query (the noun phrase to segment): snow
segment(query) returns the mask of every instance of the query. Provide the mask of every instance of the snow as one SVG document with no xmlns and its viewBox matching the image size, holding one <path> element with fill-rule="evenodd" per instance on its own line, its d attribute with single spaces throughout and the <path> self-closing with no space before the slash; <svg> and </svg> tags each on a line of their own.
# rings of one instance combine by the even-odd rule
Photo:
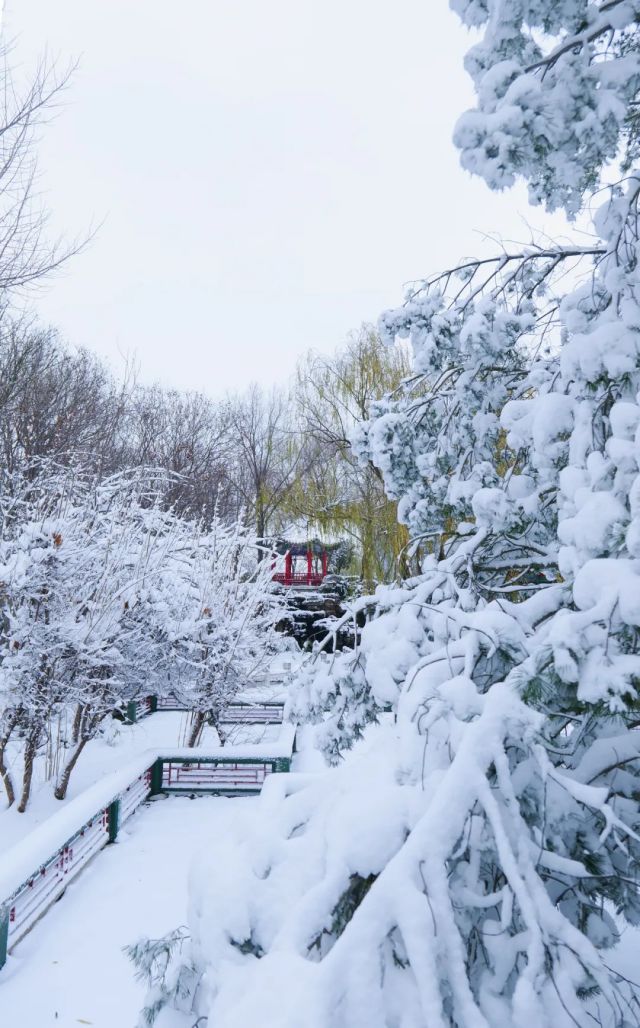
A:
<svg viewBox="0 0 640 1028">
<path fill-rule="evenodd" d="M 173 756 L 185 741 L 189 713 L 167 711 L 149 716 L 132 725 L 124 725 L 116 721 L 111 724 L 107 734 L 90 742 L 82 753 L 70 782 L 67 800 L 73 800 L 95 783 L 126 765 L 135 763 L 139 755 L 148 750 L 170 749 Z M 14 807 L 0 811 L 0 854 L 60 810 L 61 804 L 53 798 L 52 784 L 44 779 L 44 768 L 41 762 L 37 766 L 38 781 L 34 786 L 29 806 L 23 815 Z M 274 742 L 280 737 L 282 725 L 264 726 L 234 726 L 228 736 L 230 744 Z M 202 742 L 202 752 L 218 745 L 217 735 L 212 728 L 206 727 Z M 16 778 L 21 774 L 21 756 L 10 747 L 8 763 Z M 262 688 L 255 698 L 278 698 L 276 687 Z"/>
<path fill-rule="evenodd" d="M 56 905 L 15 950 L 0 975 L 0 1023 L 25 1028 L 75 1028 L 82 1023 L 98 1028 L 134 1028 L 143 1002 L 146 988 L 134 978 L 132 966 L 122 949 L 143 935 L 156 939 L 185 921 L 188 909 L 191 928 L 196 927 L 201 945 L 216 946 L 212 934 L 215 924 L 235 925 L 240 938 L 246 932 L 247 894 L 242 889 L 252 862 L 261 863 L 259 847 L 252 858 L 251 845 L 259 842 L 259 830 L 278 813 L 278 798 L 287 795 L 304 800 L 309 787 L 320 799 L 318 776 L 294 774 L 271 779 L 261 798 L 213 799 L 158 798 L 135 814 L 122 831 L 117 844 L 102 851 L 68 889 L 62 902 Z M 295 920 L 285 919 L 280 932 L 281 940 L 267 960 L 253 961 L 250 990 L 244 963 L 224 962 L 224 986 L 216 1004 L 216 1023 L 222 1028 L 241 1028 L 254 1023 L 277 1028 L 325 1028 L 332 1023 L 329 1003 L 334 984 L 318 964 L 301 958 L 295 950 Z M 378 740 L 374 736 L 359 757 L 349 758 L 351 774 L 367 775 L 378 765 L 370 790 L 371 815 L 375 815 L 376 799 L 399 820 L 397 828 L 389 822 L 388 838 L 366 839 L 367 812 L 357 808 L 358 794 L 342 793 L 334 812 L 330 796 L 326 827 L 344 845 L 345 873 L 357 869 L 366 874 L 371 860 L 386 862 L 387 854 L 375 850 L 389 846 L 395 853 L 403 840 L 393 840 L 403 819 L 376 753 Z M 283 888 L 293 898 L 298 892 L 310 918 L 322 913 L 314 900 L 314 866 L 309 867 L 302 880 L 288 880 L 281 871 L 270 888 L 279 904 L 272 909 L 273 928 L 284 911 Z M 348 986 L 354 996 L 349 1024 L 383 1025 L 376 1013 L 376 989 L 365 1002 L 366 979 L 359 983 L 349 975 Z M 637 964 L 638 933 L 628 928 L 610 959 L 633 978 Z M 348 943 L 366 948 L 371 927 L 389 915 L 365 901 L 355 922 L 358 930 Z M 460 792 L 474 785 L 464 773 L 438 801 L 460 809 Z M 156 1028 L 192 1028 L 194 1017 L 164 1010 Z M 413 911 L 405 905 L 403 921 L 407 934 L 413 932 L 426 911 L 416 909 L 417 891 Z M 401 877 L 391 861 L 385 874 L 395 890 L 401 889 Z M 340 965 L 342 948 L 339 942 L 330 955 L 327 971 Z M 225 902 L 224 917 L 212 918 L 211 902 Z M 321 855 L 312 839 L 304 844 L 310 854 Z M 430 836 L 433 846 L 441 844 L 439 833 Z M 432 807 L 427 818 L 434 825 L 437 813 Z M 287 834 L 287 824 L 279 823 L 277 832 Z M 305 882 L 313 886 L 308 896 L 304 894 Z M 421 824 L 419 835 L 428 831 L 428 823 Z M 401 861 L 410 857 L 405 848 Z"/>
<path fill-rule="evenodd" d="M 640 626 L 640 562 L 608 559 L 590 560 L 581 568 L 576 577 L 573 590 L 575 602 L 579 609 L 586 610 L 601 603 L 607 603 L 612 610 L 618 603 L 621 618 L 627 625 Z"/>
<path fill-rule="evenodd" d="M 117 843 L 103 850 L 68 888 L 64 897 L 17 947 L 0 974 L 0 1025 L 14 1028 L 76 1028 L 84 1023 L 97 1028 L 134 1028 L 143 1001 L 145 988 L 135 980 L 132 965 L 121 949 L 143 935 L 158 937 L 185 920 L 188 872 L 195 853 L 206 850 L 211 841 L 232 831 L 244 831 L 255 812 L 256 798 L 231 799 L 203 797 L 192 801 L 171 797 L 157 799 L 134 815 L 121 832 Z M 182 1028 L 183 1021 L 178 1016 L 159 1022 L 158 1028 Z"/>
<path fill-rule="evenodd" d="M 107 1026 L 134 1024 L 144 996 L 144 988 L 135 981 L 133 967 L 120 950 L 141 935 L 160 936 L 185 917 L 187 873 L 192 856 L 212 846 L 215 839 L 230 832 L 232 823 L 246 824 L 256 804 L 249 796 L 231 800 L 202 797 L 196 799 L 157 797 L 121 825 L 116 845 L 102 849 L 67 888 L 62 902 L 54 905 L 15 949 L 0 976 L 0 1024 L 13 1023 L 19 1010 L 21 1028 L 55 1028 L 82 1023 Z M 24 816 L 7 809 L 0 816 L 3 855 L 0 867 L 0 897 L 6 898 L 85 823 L 163 755 L 188 758 L 208 756 L 265 758 L 290 755 L 296 729 L 291 725 L 238 727 L 227 746 L 207 744 L 195 750 L 171 744 L 182 736 L 186 715 L 169 712 L 155 714 L 135 725 L 119 727 L 116 745 L 92 743 L 83 754 L 85 761 L 74 782 L 75 793 L 62 804 L 55 801 L 45 782 L 34 797 L 34 809 Z M 5 848 L 9 835 L 22 836 L 12 847 Z M 91 946 L 87 947 L 87 930 L 91 931 Z M 99 933 L 90 929 L 99 924 Z"/>
<path fill-rule="evenodd" d="M 499 190 L 524 177 L 533 201 L 576 217 L 609 181 L 611 161 L 622 158 L 620 181 L 608 188 L 593 222 L 594 245 L 537 244 L 451 269 L 411 287 L 405 307 L 382 317 L 384 338 L 411 338 L 415 375 L 380 401 L 352 438 L 356 456 L 377 467 L 412 541 L 405 552 L 415 577 L 356 601 L 367 621 L 351 652 L 314 653 L 290 687 L 287 712 L 314 725 L 304 734 L 335 767 L 320 771 L 307 753 L 296 759 L 294 775 L 272 775 L 257 804 L 218 808 L 234 812 L 201 841 L 182 908 L 164 921 L 181 837 L 177 820 L 160 830 L 135 898 L 128 896 L 137 849 L 118 872 L 117 861 L 129 839 L 104 856 L 118 873 L 99 882 L 112 902 L 105 912 L 88 892 L 73 921 L 109 985 L 121 898 L 134 906 L 139 930 L 157 916 L 166 931 L 187 917 L 190 937 L 151 980 L 145 1003 L 165 1006 L 157 1028 L 205 1023 L 226 1028 L 258 1023 L 267 1028 L 450 1028 L 571 1028 L 591 1017 L 605 1028 L 640 1010 L 640 985 L 615 978 L 611 964 L 631 967 L 640 924 L 637 705 L 640 676 L 640 301 L 638 136 L 629 123 L 640 87 L 640 60 L 633 46 L 640 0 L 589 5 L 579 0 L 451 0 L 469 26 L 487 25 L 466 60 L 476 88 L 477 109 L 463 115 L 454 134 L 464 165 Z M 132 698 L 165 678 L 185 703 L 210 711 L 265 667 L 261 589 L 229 593 L 229 568 L 238 585 L 234 549 L 203 538 L 192 573 L 178 575 L 165 515 L 151 513 L 163 531 L 139 534 L 146 507 L 132 520 L 122 507 L 122 535 L 137 561 L 141 538 L 166 539 L 171 558 L 157 552 L 163 587 L 134 591 L 128 562 L 113 563 L 123 586 L 77 543 L 94 535 L 81 510 L 63 522 L 37 513 L 8 540 L 2 573 L 17 597 L 2 668 L 10 731 L 21 729 L 22 691 L 28 689 L 28 756 L 58 732 L 57 759 L 69 738 L 68 703 L 52 721 L 53 675 L 43 703 L 32 657 L 58 647 L 68 683 L 84 674 L 82 701 L 100 726 L 111 713 L 116 684 Z M 72 821 L 112 798 L 113 790 L 161 751 L 152 745 L 116 767 L 9 852 L 1 881 L 9 888 L 33 858 L 63 841 Z M 100 607 L 78 600 L 73 569 L 104 584 Z M 292 744 L 292 729 L 250 746 L 253 758 Z M 108 953 L 86 944 L 87 928 L 107 921 Z M 113 682 L 96 672 L 112 664 L 111 635 L 117 629 L 123 651 Z M 99 509 L 103 549 L 111 553 L 111 514 Z M 55 630 L 39 615 L 41 595 L 58 614 Z M 136 947 L 137 966 L 149 968 L 155 948 Z M 67 607 L 98 634 L 80 638 Z M 245 754 L 249 746 L 238 739 L 221 752 L 228 758 Z M 211 691 L 211 653 L 226 672 Z M 162 669 L 151 648 L 167 638 Z M 256 617 L 244 632 L 246 601 Z M 53 1011 L 35 1010 L 39 1028 Z M 178 1023 L 168 1007 L 191 1012 Z M 132 839 L 148 815 L 133 818 Z M 132 1013 L 111 1010 L 113 1024 Z M 74 954 L 81 972 L 89 958 Z"/>
<path fill-rule="evenodd" d="M 244 523 L 231 524 L 215 516 L 205 524 L 182 518 L 160 503 L 155 472 L 138 469 L 94 481 L 91 474 L 45 464 L 34 490 L 21 472 L 3 497 L 21 516 L 3 514 L 0 536 L 0 578 L 3 584 L 3 627 L 0 668 L 0 749 L 20 747 L 27 770 L 18 789 L 21 810 L 29 804 L 32 761 L 43 755 L 59 795 L 64 795 L 75 764 L 87 744 L 106 729 L 114 709 L 149 694 L 178 695 L 182 706 L 199 712 L 190 729 L 191 741 L 199 741 L 207 711 L 216 719 L 247 683 L 263 678 L 270 656 L 283 646 L 274 629 L 281 612 L 281 601 L 271 587 L 271 561 L 259 559 L 258 542 Z M 3 776 L 9 793 L 13 794 L 12 775 Z"/>
<path fill-rule="evenodd" d="M 86 823 L 103 809 L 153 764 L 155 751 L 148 750 L 119 770 L 111 773 L 72 800 L 63 804 L 61 808 L 14 846 L 3 852 L 0 870 L 0 895 L 3 900 L 9 898 L 29 876 L 45 863 Z"/>
<path fill-rule="evenodd" d="M 280 756 L 290 756 L 295 734 L 295 726 L 283 725 L 277 739 L 271 742 L 251 743 L 193 749 L 168 745 L 147 749 L 126 765 L 97 781 L 74 799 L 68 801 L 55 813 L 13 847 L 4 852 L 0 872 L 0 898 L 7 898 L 35 871 L 61 848 L 77 830 L 104 808 L 142 774 L 150 768 L 159 757 L 172 757 L 192 760 L 205 757 L 220 757 L 225 759 L 250 758 L 257 760 Z"/>
<path fill-rule="evenodd" d="M 596 1023 L 621 1025 L 623 1004 L 637 1021 L 636 990 L 609 971 L 618 934 L 610 909 L 626 924 L 640 924 L 637 724 L 640 522 L 640 319 L 637 221 L 640 171 L 605 194 L 594 248 L 559 244 L 509 249 L 411 285 L 405 306 L 382 317 L 382 335 L 411 339 L 414 376 L 375 404 L 370 420 L 352 437 L 357 458 L 378 468 L 411 541 L 405 553 L 416 577 L 360 601 L 367 622 L 352 652 L 313 655 L 292 686 L 288 710 L 314 725 L 316 743 L 336 770 L 267 785 L 250 838 L 218 840 L 215 853 L 204 854 L 191 880 L 188 954 L 175 959 L 157 1001 L 174 1005 L 180 966 L 191 971 L 193 1012 L 227 1028 L 258 1022 L 268 1028 L 291 1026 L 460 1028 L 562 1028 L 585 1023 L 592 990 L 598 991 Z M 636 99 L 640 76 L 614 75 L 617 41 L 583 39 L 557 53 L 585 5 L 568 0 L 454 0 L 464 17 L 472 9 L 486 12 L 487 31 L 469 57 L 480 109 L 463 116 L 456 133 L 464 164 L 498 189 L 525 176 L 534 200 L 576 214 L 619 147 L 627 101 Z M 640 3 L 624 5 L 632 30 Z M 394 722 L 371 727 L 389 705 Z M 296 990 L 283 1006 L 276 998 L 285 985 Z"/>
</svg>

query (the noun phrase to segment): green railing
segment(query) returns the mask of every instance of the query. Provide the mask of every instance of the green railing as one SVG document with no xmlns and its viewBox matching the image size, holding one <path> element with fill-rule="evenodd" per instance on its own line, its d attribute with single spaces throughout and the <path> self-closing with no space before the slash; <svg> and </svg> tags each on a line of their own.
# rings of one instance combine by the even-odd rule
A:
<svg viewBox="0 0 640 1028">
<path fill-rule="evenodd" d="M 221 717 L 221 723 L 228 725 L 259 725 L 282 724 L 284 716 L 284 702 L 276 700 L 235 700 L 226 706 Z M 160 697 L 153 695 L 130 701 L 126 708 L 126 718 L 129 723 L 135 723 L 156 712 L 187 712 L 191 709 L 174 696 L 169 695 Z"/>
<path fill-rule="evenodd" d="M 4 855 L 0 872 L 0 969 L 4 965 L 8 953 L 63 894 L 67 886 L 99 851 L 117 838 L 119 829 L 145 801 L 158 794 L 193 795 L 199 794 L 244 796 L 259 793 L 267 776 L 290 771 L 295 745 L 295 728 L 287 726 L 276 743 L 226 747 L 203 753 L 197 750 L 149 751 L 123 771 L 115 773 L 74 800 Z M 24 866 L 34 868 L 30 874 L 24 875 Z"/>
</svg>

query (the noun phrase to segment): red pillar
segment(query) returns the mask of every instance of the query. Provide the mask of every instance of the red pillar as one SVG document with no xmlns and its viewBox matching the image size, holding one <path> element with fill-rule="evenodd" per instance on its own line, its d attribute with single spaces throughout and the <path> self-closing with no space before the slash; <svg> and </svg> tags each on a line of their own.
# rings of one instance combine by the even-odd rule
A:
<svg viewBox="0 0 640 1028">
<path fill-rule="evenodd" d="M 292 576 L 292 556 L 290 551 L 287 551 L 285 558 L 285 584 L 291 584 Z"/>
<path fill-rule="evenodd" d="M 326 551 L 323 551 L 322 556 L 322 574 L 323 580 L 326 576 L 328 571 L 328 555 Z"/>
<path fill-rule="evenodd" d="M 312 561 L 313 555 L 310 547 L 307 552 L 307 584 L 312 585 Z"/>
</svg>

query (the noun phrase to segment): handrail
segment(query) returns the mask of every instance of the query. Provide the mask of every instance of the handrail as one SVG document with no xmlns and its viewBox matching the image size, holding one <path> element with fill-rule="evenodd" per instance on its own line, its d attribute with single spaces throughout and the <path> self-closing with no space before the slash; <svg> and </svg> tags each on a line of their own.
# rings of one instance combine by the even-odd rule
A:
<svg viewBox="0 0 640 1028">
<path fill-rule="evenodd" d="M 227 725 L 237 724 L 250 725 L 283 724 L 285 704 L 283 700 L 257 700 L 236 700 L 226 706 L 221 719 L 221 723 Z M 127 721 L 133 724 L 156 712 L 188 712 L 192 710 L 173 695 L 155 696 L 142 697 L 129 703 L 126 712 Z"/>
<path fill-rule="evenodd" d="M 125 768 L 111 774 L 73 800 L 5 854 L 0 872 L 0 969 L 4 965 L 8 953 L 59 898 L 96 853 L 117 838 L 119 829 L 149 797 L 161 793 L 189 795 L 197 793 L 248 795 L 258 793 L 267 777 L 274 773 L 289 772 L 295 745 L 295 726 L 287 725 L 274 743 L 219 747 L 205 751 L 189 748 L 147 750 Z M 25 877 L 24 866 L 34 869 Z"/>
<path fill-rule="evenodd" d="M 283 585 L 307 585 L 318 586 L 322 584 L 325 576 L 319 572 L 285 573 L 273 573 L 272 580 Z"/>
</svg>

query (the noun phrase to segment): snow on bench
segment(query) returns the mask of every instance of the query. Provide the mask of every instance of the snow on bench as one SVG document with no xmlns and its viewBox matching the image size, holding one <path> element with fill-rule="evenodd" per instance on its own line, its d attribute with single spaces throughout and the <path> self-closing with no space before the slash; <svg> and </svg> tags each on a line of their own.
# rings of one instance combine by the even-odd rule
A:
<svg viewBox="0 0 640 1028">
<path fill-rule="evenodd" d="M 121 769 L 107 776 L 73 800 L 3 855 L 0 871 L 0 969 L 4 964 L 8 953 L 46 912 L 98 851 L 116 839 L 119 828 L 149 797 L 160 793 L 185 794 L 206 793 L 232 795 L 246 795 L 259 792 L 267 777 L 279 772 L 289 772 L 295 744 L 295 726 L 285 726 L 276 742 L 220 747 L 204 751 L 184 748 L 148 750 Z"/>
</svg>

